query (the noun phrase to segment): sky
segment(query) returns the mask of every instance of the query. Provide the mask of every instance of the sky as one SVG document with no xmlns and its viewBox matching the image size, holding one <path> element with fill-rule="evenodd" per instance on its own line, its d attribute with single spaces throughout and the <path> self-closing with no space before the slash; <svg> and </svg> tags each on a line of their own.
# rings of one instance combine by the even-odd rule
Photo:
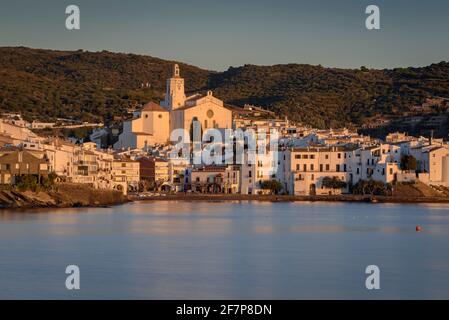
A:
<svg viewBox="0 0 449 320">
<path fill-rule="evenodd" d="M 211 70 L 222 70 L 247 64 L 267 65 L 291 63 L 299 63 L 347 68 L 358 68 L 362 66 L 373 68 L 389 68 L 427 65 L 449 59 L 449 1 L 444 0 L 274 0 L 72 0 L 0 0 L 0 46 L 24 46 L 38 48 L 68 50 L 110 51 L 143 54 L 187 63 Z M 81 13 L 81 29 L 69 31 L 65 28 L 66 7 L 72 4 L 78 5 Z M 365 25 L 365 8 L 373 3 L 380 8 L 380 30 L 366 30 Z"/>
</svg>

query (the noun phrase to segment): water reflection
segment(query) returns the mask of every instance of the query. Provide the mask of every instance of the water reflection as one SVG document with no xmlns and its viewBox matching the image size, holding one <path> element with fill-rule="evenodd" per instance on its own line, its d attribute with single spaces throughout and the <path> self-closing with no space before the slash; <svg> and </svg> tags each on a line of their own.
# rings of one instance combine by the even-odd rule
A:
<svg viewBox="0 0 449 320">
<path fill-rule="evenodd" d="M 358 203 L 278 203 L 237 201 L 231 202 L 180 202 L 157 201 L 135 203 L 111 208 L 10 211 L 0 211 L 0 240 L 4 245 L 0 247 L 0 298 L 74 298 L 63 287 L 65 265 L 80 264 L 83 276 L 83 289 L 76 298 L 139 298 L 178 299 L 189 298 L 228 299 L 370 298 L 449 298 L 449 206 L 439 204 L 433 205 L 370 204 Z M 382 290 L 374 296 L 364 289 L 364 267 L 373 263 L 379 265 L 382 271 Z M 415 232 L 415 225 L 423 226 L 422 232 Z"/>
</svg>

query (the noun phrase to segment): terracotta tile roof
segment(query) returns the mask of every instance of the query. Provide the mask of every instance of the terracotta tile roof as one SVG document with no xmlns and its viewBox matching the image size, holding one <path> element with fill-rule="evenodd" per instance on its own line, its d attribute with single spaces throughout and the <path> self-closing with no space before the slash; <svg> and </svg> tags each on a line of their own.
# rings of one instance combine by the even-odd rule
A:
<svg viewBox="0 0 449 320">
<path fill-rule="evenodd" d="M 157 104 L 153 102 L 149 102 L 143 106 L 142 111 L 151 111 L 164 112 L 168 112 L 168 110 L 167 110 L 158 104 Z"/>
</svg>

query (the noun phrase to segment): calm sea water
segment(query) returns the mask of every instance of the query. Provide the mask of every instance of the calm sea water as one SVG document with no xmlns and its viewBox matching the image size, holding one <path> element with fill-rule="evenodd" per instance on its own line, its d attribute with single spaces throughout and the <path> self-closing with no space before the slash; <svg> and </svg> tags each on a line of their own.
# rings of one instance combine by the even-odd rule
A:
<svg viewBox="0 0 449 320">
<path fill-rule="evenodd" d="M 0 298 L 115 299 L 312 299 L 449 298 L 449 205 L 414 205 L 346 203 L 179 202 L 141 202 L 110 208 L 47 210 L 37 210 L 20 212 L 0 211 Z M 81 276 L 81 291 L 68 291 L 65 287 L 65 267 L 72 264 L 79 265 Z M 365 288 L 365 267 L 373 264 L 379 266 L 381 273 L 381 290 L 369 291 Z M 422 233 L 415 232 L 415 225 L 423 226 Z"/>
</svg>

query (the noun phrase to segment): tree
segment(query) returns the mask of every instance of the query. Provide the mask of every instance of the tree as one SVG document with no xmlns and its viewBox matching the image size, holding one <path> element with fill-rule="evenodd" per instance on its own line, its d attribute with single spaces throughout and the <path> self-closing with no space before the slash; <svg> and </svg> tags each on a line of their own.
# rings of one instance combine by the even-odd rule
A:
<svg viewBox="0 0 449 320">
<path fill-rule="evenodd" d="M 55 184 L 57 178 L 57 174 L 53 172 L 49 172 L 48 176 L 41 177 L 41 182 L 40 182 L 42 186 L 43 187 L 47 190 L 52 189 Z"/>
<path fill-rule="evenodd" d="M 40 186 L 39 179 L 37 175 L 33 175 L 29 174 L 28 175 L 24 175 L 16 176 L 16 184 L 17 188 L 21 191 L 25 191 L 30 190 L 34 192 L 38 192 L 40 190 Z"/>
<path fill-rule="evenodd" d="M 401 158 L 401 169 L 403 170 L 412 171 L 416 171 L 417 167 L 417 163 L 416 158 L 411 155 L 403 155 Z"/>
<path fill-rule="evenodd" d="M 377 195 L 387 195 L 387 194 L 389 190 L 389 186 L 380 181 L 379 181 L 371 179 L 367 181 L 365 180 L 361 180 L 354 185 L 353 189 L 353 193 L 355 194 L 359 194 L 366 195 L 364 194 Z"/>
<path fill-rule="evenodd" d="M 262 189 L 266 190 L 270 190 L 272 193 L 277 194 L 283 189 L 283 188 L 282 184 L 278 181 L 273 179 L 274 180 L 266 180 L 261 182 L 260 185 Z"/>
<path fill-rule="evenodd" d="M 341 180 L 337 177 L 324 177 L 322 181 L 322 185 L 324 188 L 333 189 L 342 189 L 347 187 L 347 183 Z"/>
</svg>

